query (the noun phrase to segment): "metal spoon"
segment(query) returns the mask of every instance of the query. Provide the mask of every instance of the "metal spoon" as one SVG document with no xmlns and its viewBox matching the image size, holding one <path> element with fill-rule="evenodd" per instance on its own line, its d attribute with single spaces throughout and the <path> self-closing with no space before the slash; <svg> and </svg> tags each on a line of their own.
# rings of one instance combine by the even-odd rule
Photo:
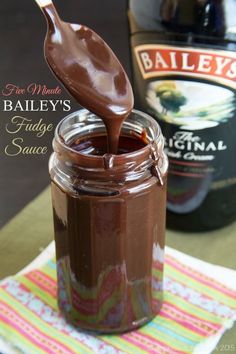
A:
<svg viewBox="0 0 236 354">
<path fill-rule="evenodd" d="M 47 20 L 48 28 L 44 47 L 45 57 L 50 67 L 58 79 L 63 83 L 65 87 L 81 105 L 102 118 L 107 129 L 109 150 L 110 153 L 116 153 L 121 126 L 123 121 L 129 114 L 133 107 L 133 92 L 128 78 L 121 64 L 113 52 L 105 42 L 94 32 L 90 29 L 82 25 L 68 23 L 61 20 L 51 0 L 36 0 L 43 12 Z"/>
</svg>

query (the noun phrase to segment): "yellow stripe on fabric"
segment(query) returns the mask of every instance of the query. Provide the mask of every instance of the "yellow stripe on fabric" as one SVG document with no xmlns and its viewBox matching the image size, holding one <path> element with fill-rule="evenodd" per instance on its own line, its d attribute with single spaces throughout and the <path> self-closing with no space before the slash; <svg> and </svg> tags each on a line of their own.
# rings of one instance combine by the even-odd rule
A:
<svg viewBox="0 0 236 354">
<path fill-rule="evenodd" d="M 26 307 L 20 303 L 13 297 L 6 292 L 4 290 L 0 289 L 3 293 L 3 301 L 11 307 L 15 311 L 26 321 L 31 323 L 37 329 L 47 336 L 51 337 L 56 342 L 58 342 L 66 346 L 71 350 L 75 350 L 75 353 L 78 353 L 78 345 L 80 345 L 82 349 L 82 353 L 86 353 L 90 354 L 93 353 L 89 348 L 82 343 L 75 339 L 54 328 L 51 324 L 46 322 L 40 317 L 39 317 Z M 59 342 L 58 337 L 61 337 Z M 69 339 L 69 344 L 68 342 Z"/>
<path fill-rule="evenodd" d="M 217 290 L 213 289 L 213 288 L 198 281 L 185 274 L 181 273 L 180 271 L 173 267 L 167 264 L 165 264 L 166 270 L 166 276 L 172 279 L 173 281 L 178 282 L 178 280 L 181 280 L 184 286 L 190 287 L 196 290 L 209 297 L 211 296 L 213 299 L 232 307 L 236 308 L 236 300 L 229 296 Z"/>
<path fill-rule="evenodd" d="M 21 351 L 24 349 L 31 350 L 31 353 L 38 354 L 45 354 L 45 351 L 32 343 L 31 340 L 29 340 L 21 334 L 13 327 L 4 322 L 0 322 L 1 323 L 0 328 L 0 334 L 5 341 L 9 343 L 13 343 L 17 349 L 21 349 Z M 21 344 L 21 346 L 15 344 L 17 343 L 17 342 Z"/>
<path fill-rule="evenodd" d="M 164 301 L 168 301 L 169 302 L 175 306 L 181 311 L 182 310 L 189 314 L 190 315 L 195 315 L 199 318 L 201 319 L 201 318 L 214 324 L 221 324 L 221 326 L 224 322 L 224 319 L 199 307 L 199 306 L 192 304 L 181 298 L 171 293 L 166 291 L 165 293 L 165 297 Z"/>
<path fill-rule="evenodd" d="M 58 308 L 57 303 L 57 299 L 52 297 L 50 294 L 45 291 L 39 286 L 35 283 L 29 279 L 23 276 L 22 276 L 17 279 L 21 284 L 22 284 L 32 293 L 39 298 L 46 304 L 52 308 L 53 310 L 57 310 Z"/>
<path fill-rule="evenodd" d="M 50 265 L 46 264 L 46 265 L 39 269 L 42 272 L 47 275 L 51 278 L 52 278 L 52 280 L 56 282 L 57 281 L 57 277 L 56 268 L 54 270 Z M 56 266 L 55 262 L 54 261 L 53 264 L 55 264 L 55 268 Z"/>
<path fill-rule="evenodd" d="M 52 281 L 56 283 L 57 281 L 57 276 L 56 269 L 54 269 L 49 266 L 44 266 L 44 267 L 39 269 L 41 273 L 45 274 L 46 275 L 50 278 L 51 278 Z"/>
</svg>

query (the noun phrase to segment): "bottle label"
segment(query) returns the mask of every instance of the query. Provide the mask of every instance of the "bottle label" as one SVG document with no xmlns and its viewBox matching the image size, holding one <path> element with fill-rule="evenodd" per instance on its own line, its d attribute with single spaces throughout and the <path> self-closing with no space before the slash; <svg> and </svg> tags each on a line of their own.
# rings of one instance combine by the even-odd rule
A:
<svg viewBox="0 0 236 354">
<path fill-rule="evenodd" d="M 136 69 L 136 76 L 141 74 L 142 80 L 138 80 L 138 94 L 143 108 L 157 119 L 162 129 L 165 140 L 166 151 L 168 155 L 170 164 L 169 169 L 168 209 L 178 213 L 186 213 L 194 211 L 203 203 L 210 190 L 222 188 L 236 184 L 236 167 L 234 163 L 234 158 L 236 151 L 236 142 L 234 137 L 236 109 L 236 53 L 227 51 L 198 49 L 164 45 L 136 45 L 134 49 Z"/>
<path fill-rule="evenodd" d="M 190 48 L 184 48 L 172 46 L 170 47 L 163 45 L 140 45 L 135 48 L 135 53 L 140 70 L 144 79 L 168 75 L 181 75 L 185 77 L 196 78 L 200 78 L 214 81 L 220 84 L 224 84 L 233 88 L 236 88 L 236 53 L 224 51 L 211 51 L 202 49 L 202 50 Z"/>
</svg>

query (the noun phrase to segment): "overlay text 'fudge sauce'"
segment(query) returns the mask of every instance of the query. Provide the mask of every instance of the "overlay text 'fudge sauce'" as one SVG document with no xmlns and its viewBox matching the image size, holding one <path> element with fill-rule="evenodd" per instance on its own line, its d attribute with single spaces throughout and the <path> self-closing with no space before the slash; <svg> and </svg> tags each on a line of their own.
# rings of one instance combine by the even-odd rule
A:
<svg viewBox="0 0 236 354">
<path fill-rule="evenodd" d="M 63 314 L 79 328 L 104 332 L 118 332 L 130 330 L 145 323 L 158 313 L 162 299 L 163 256 L 164 242 L 167 159 L 163 151 L 164 141 L 157 123 L 145 114 L 133 110 L 133 93 L 128 79 L 122 67 L 109 47 L 95 33 L 83 26 L 66 24 L 60 20 L 53 6 L 49 5 L 42 10 L 48 15 L 49 27 L 45 48 L 46 59 L 56 75 L 75 98 L 90 111 L 82 110 L 65 118 L 57 127 L 53 144 L 54 152 L 51 157 L 49 167 L 52 183 L 52 195 L 57 263 L 58 285 L 58 303 Z"/>
</svg>

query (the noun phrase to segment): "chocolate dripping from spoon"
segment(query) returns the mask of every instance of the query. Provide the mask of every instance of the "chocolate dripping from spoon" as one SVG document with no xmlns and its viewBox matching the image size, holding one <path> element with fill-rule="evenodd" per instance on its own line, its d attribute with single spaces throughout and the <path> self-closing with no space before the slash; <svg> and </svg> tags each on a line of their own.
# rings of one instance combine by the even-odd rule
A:
<svg viewBox="0 0 236 354">
<path fill-rule="evenodd" d="M 113 154 L 117 154 L 120 132 L 123 121 L 127 118 L 133 107 L 133 92 L 128 78 L 121 64 L 113 52 L 109 47 L 95 32 L 83 25 L 67 23 L 61 20 L 52 2 L 47 0 L 46 5 L 41 7 L 48 23 L 48 30 L 45 42 L 45 57 L 50 67 L 58 79 L 62 82 L 65 87 L 80 104 L 101 118 L 106 126 L 108 141 L 108 153 Z"/>
</svg>

